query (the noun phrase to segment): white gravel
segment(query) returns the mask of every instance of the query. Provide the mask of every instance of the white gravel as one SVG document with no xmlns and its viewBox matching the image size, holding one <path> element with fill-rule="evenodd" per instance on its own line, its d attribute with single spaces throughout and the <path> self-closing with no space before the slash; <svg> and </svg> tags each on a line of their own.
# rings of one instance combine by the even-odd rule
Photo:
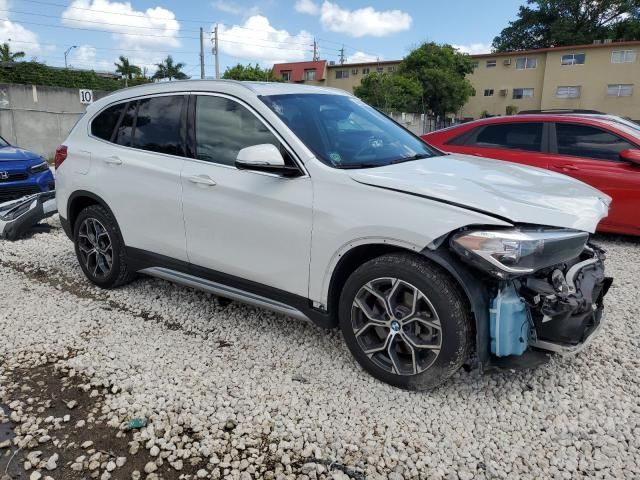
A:
<svg viewBox="0 0 640 480">
<path fill-rule="evenodd" d="M 616 278 L 608 299 L 607 323 L 602 335 L 584 352 L 571 359 L 557 359 L 533 371 L 480 374 L 461 372 L 441 388 L 431 393 L 408 393 L 380 383 L 363 372 L 351 357 L 337 332 L 329 332 L 275 314 L 234 303 L 222 308 L 211 296 L 159 280 L 143 278 L 123 288 L 108 292 L 92 287 L 81 274 L 71 245 L 53 218 L 54 231 L 15 243 L 0 243 L 0 394 L 4 369 L 14 365 L 34 365 L 74 350 L 76 357 L 58 360 L 60 365 L 87 376 L 92 388 L 109 387 L 102 411 L 113 426 L 122 428 L 130 418 L 149 418 L 150 424 L 139 433 L 140 445 L 156 455 L 170 450 L 178 468 L 193 454 L 209 460 L 197 476 L 258 478 L 260 464 L 270 458 L 279 477 L 345 478 L 344 474 L 329 464 L 334 461 L 369 478 L 630 478 L 640 478 L 640 242 L 629 239 L 603 238 L 598 242 L 609 251 L 608 272 Z M 178 441 L 191 445 L 190 451 L 175 451 Z"/>
</svg>

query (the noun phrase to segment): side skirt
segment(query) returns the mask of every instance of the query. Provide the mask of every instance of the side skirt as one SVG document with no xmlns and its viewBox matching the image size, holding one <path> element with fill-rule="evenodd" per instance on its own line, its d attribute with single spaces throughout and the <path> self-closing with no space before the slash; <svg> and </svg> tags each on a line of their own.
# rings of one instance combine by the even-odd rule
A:
<svg viewBox="0 0 640 480">
<path fill-rule="evenodd" d="M 174 259 L 135 248 L 126 247 L 127 259 L 132 269 L 138 272 L 211 293 L 215 295 L 259 307 L 301 320 L 311 322 L 323 328 L 330 328 L 334 326 L 328 314 L 312 308 L 309 299 L 292 294 L 264 285 Z"/>
</svg>

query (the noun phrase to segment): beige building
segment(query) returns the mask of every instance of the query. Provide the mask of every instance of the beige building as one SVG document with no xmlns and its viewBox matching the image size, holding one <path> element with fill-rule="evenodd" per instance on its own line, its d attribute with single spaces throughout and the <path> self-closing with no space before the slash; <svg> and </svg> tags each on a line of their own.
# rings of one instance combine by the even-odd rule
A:
<svg viewBox="0 0 640 480">
<path fill-rule="evenodd" d="M 597 43 L 587 45 L 560 47 L 529 51 L 473 55 L 477 67 L 469 77 L 475 89 L 475 96 L 471 97 L 460 113 L 461 118 L 478 118 L 484 114 L 495 115 L 506 115 L 509 105 L 517 110 L 584 109 L 601 111 L 640 120 L 640 41 L 627 42 Z"/>
<path fill-rule="evenodd" d="M 640 120 L 640 41 L 618 42 L 603 42 L 586 45 L 561 47 L 527 51 L 471 55 L 476 65 L 473 73 L 468 76 L 476 91 L 457 115 L 461 118 L 478 118 L 484 115 L 505 115 L 509 111 L 564 109 L 580 109 L 595 110 Z M 402 60 L 336 65 L 325 61 L 301 62 L 274 65 L 274 74 L 288 81 L 335 87 L 352 92 L 366 74 L 373 72 L 394 72 Z"/>
</svg>

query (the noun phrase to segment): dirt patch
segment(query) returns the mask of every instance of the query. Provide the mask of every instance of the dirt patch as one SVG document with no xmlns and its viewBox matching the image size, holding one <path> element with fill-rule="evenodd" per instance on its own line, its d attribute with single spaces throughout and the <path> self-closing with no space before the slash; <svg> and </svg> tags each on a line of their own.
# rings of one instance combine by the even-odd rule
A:
<svg viewBox="0 0 640 480">
<path fill-rule="evenodd" d="M 194 463 L 185 460 L 180 471 L 171 466 L 167 458 L 160 455 L 153 458 L 140 442 L 134 440 L 134 431 L 124 431 L 107 425 L 107 419 L 101 416 L 102 399 L 105 392 L 89 388 L 82 377 L 66 375 L 52 363 L 32 368 L 18 368 L 8 373 L 8 380 L 1 400 L 4 413 L 1 418 L 0 445 L 6 440 L 11 440 L 11 445 L 0 450 L 0 479 L 5 480 L 27 479 L 36 470 L 57 480 L 77 480 L 91 478 L 130 479 L 136 471 L 146 478 L 145 468 L 151 461 L 156 465 L 155 476 L 164 479 L 193 478 L 197 470 L 203 467 L 206 460 L 194 459 Z M 59 457 L 48 467 L 56 466 L 48 471 L 46 464 L 55 454 Z"/>
</svg>

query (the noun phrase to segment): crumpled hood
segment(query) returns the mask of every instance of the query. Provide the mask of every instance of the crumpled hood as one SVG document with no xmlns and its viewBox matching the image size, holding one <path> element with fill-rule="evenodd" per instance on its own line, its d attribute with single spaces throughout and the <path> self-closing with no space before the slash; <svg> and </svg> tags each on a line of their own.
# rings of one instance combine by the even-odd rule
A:
<svg viewBox="0 0 640 480">
<path fill-rule="evenodd" d="M 524 166 L 518 164 L 466 155 L 452 154 L 376 168 L 349 171 L 351 178 L 360 183 L 382 188 L 411 194 L 504 218 L 515 223 L 525 223 L 576 229 L 593 233 L 601 220 L 607 216 L 611 198 L 598 190 L 572 178 L 546 170 Z"/>
</svg>

